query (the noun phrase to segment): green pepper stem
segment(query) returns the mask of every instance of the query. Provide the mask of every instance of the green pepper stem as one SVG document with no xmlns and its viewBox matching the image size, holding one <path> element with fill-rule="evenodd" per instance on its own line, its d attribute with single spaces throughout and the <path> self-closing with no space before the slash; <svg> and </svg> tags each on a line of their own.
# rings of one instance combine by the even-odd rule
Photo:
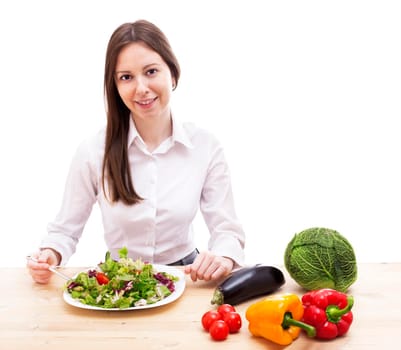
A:
<svg viewBox="0 0 401 350">
<path fill-rule="evenodd" d="M 329 305 L 326 309 L 326 314 L 329 321 L 334 323 L 338 323 L 341 319 L 341 317 L 347 313 L 352 309 L 354 302 L 354 298 L 351 296 L 347 296 L 347 304 L 344 308 L 340 309 L 338 306 L 334 305 Z"/>
<path fill-rule="evenodd" d="M 310 337 L 315 337 L 316 333 L 316 329 L 312 326 L 303 322 L 296 320 L 293 318 L 291 313 L 287 311 L 284 315 L 284 317 L 283 321 L 281 325 L 285 330 L 291 326 L 293 326 L 298 327 L 306 331 L 307 335 Z"/>
</svg>

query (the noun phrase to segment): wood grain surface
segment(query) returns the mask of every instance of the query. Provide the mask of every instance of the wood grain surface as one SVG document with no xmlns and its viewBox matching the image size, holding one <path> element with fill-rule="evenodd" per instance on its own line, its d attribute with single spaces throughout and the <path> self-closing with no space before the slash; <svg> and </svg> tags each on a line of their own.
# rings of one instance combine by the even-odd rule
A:
<svg viewBox="0 0 401 350">
<path fill-rule="evenodd" d="M 253 337 L 248 330 L 248 323 L 245 317 L 246 308 L 257 299 L 235 306 L 242 317 L 243 325 L 239 333 L 229 335 L 227 340 L 218 342 L 212 340 L 207 332 L 203 331 L 200 320 L 205 311 L 215 308 L 210 302 L 216 283 L 199 281 L 195 283 L 187 278 L 185 291 L 179 299 L 170 304 L 151 309 L 126 311 L 98 311 L 81 309 L 67 304 L 62 297 L 63 280 L 55 275 L 49 285 L 40 285 L 33 282 L 25 268 L 1 268 L 0 308 L 0 350 L 38 350 L 49 349 L 64 350 L 141 349 L 154 350 L 167 349 L 171 350 L 180 349 L 227 349 L 234 350 L 281 349 L 285 348 L 262 338 Z M 286 348 L 303 350 L 328 349 L 332 350 L 345 349 L 349 350 L 400 349 L 399 338 L 401 331 L 401 263 L 363 264 L 358 266 L 358 279 L 348 292 L 354 296 L 355 302 L 353 309 L 354 321 L 346 336 L 329 341 L 321 341 L 308 338 L 304 333 Z M 293 293 L 302 296 L 303 292 L 286 273 L 286 284 L 274 294 Z M 82 269 L 74 268 L 63 268 L 63 272 L 71 275 Z"/>
</svg>

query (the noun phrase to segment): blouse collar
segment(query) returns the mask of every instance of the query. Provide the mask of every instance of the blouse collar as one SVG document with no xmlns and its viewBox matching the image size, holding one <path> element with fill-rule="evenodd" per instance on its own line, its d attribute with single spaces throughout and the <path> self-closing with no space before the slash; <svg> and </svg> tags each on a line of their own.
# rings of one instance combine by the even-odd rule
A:
<svg viewBox="0 0 401 350">
<path fill-rule="evenodd" d="M 187 131 L 181 123 L 172 115 L 172 134 L 171 139 L 172 143 L 176 143 L 176 142 L 180 143 L 186 147 L 190 149 L 194 147 L 191 141 Z M 137 138 L 144 144 L 144 142 L 141 137 L 136 128 L 135 124 L 131 115 L 130 114 L 129 129 L 127 143 L 128 149 Z"/>
</svg>

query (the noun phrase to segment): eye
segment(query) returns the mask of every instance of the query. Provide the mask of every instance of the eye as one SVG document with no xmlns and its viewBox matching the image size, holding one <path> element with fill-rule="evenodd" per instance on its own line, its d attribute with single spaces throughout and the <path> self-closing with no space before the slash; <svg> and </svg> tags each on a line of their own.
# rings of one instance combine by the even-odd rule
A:
<svg viewBox="0 0 401 350">
<path fill-rule="evenodd" d="M 149 69 L 146 73 L 148 75 L 154 75 L 159 71 L 155 68 L 153 68 Z"/>
<path fill-rule="evenodd" d="M 132 78 L 132 76 L 128 74 L 123 74 L 120 78 L 120 80 L 131 80 Z"/>
<path fill-rule="evenodd" d="M 131 80 L 132 78 L 132 76 L 128 74 L 121 74 L 118 78 L 118 80 L 125 81 Z"/>
</svg>

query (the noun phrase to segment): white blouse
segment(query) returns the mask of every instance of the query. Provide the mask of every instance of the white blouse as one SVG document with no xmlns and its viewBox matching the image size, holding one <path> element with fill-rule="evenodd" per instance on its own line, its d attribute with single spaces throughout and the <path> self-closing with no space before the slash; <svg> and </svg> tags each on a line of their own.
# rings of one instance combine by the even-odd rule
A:
<svg viewBox="0 0 401 350">
<path fill-rule="evenodd" d="M 62 264 L 66 264 L 74 252 L 95 202 L 99 205 L 103 221 L 105 242 L 113 257 L 118 259 L 118 251 L 125 245 L 131 258 L 161 264 L 168 264 L 183 258 L 195 249 L 192 222 L 200 208 L 210 233 L 208 244 L 209 250 L 218 255 L 232 258 L 239 266 L 244 264 L 244 249 L 245 236 L 235 212 L 229 171 L 221 145 L 210 133 L 189 123 L 181 124 L 173 117 L 173 134 L 150 154 L 131 120 L 128 138 L 128 150 L 130 167 L 134 188 L 144 200 L 135 205 L 126 205 L 120 202 L 110 203 L 104 195 L 101 178 L 104 149 L 105 128 L 79 146 L 71 164 L 60 211 L 53 222 L 48 224 L 48 234 L 42 241 L 40 247 L 51 247 L 62 255 Z"/>
</svg>

